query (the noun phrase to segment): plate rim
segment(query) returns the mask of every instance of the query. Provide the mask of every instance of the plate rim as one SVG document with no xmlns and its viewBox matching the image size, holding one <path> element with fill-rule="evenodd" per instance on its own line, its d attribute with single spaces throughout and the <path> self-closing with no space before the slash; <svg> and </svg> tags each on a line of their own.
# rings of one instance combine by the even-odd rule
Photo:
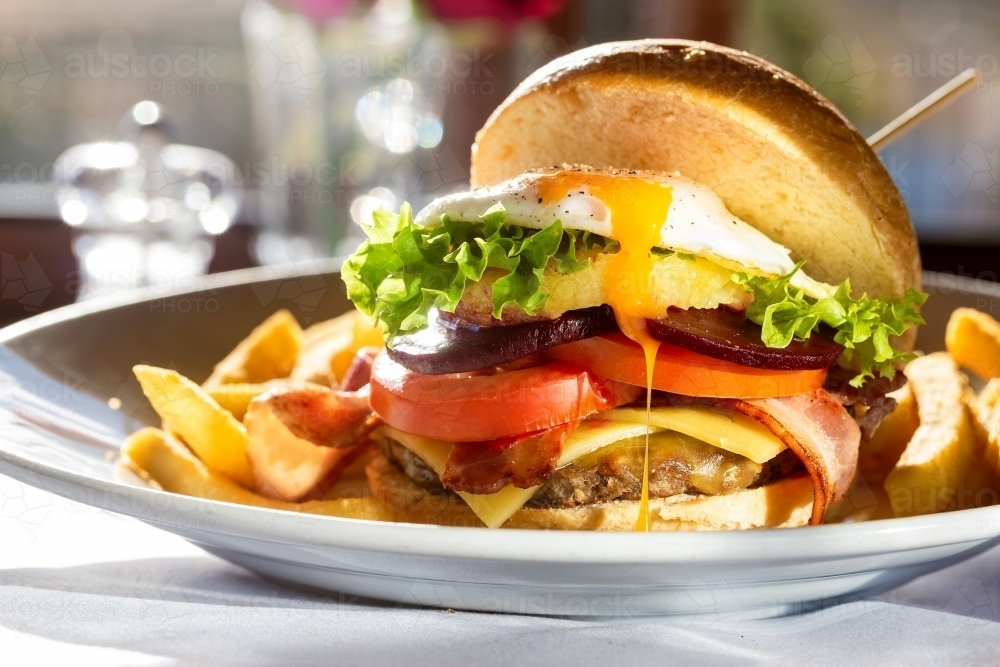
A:
<svg viewBox="0 0 1000 667">
<path fill-rule="evenodd" d="M 208 290 L 245 285 L 272 280 L 281 280 L 334 273 L 338 273 L 344 258 L 331 258 L 311 261 L 307 265 L 300 263 L 284 263 L 217 273 L 199 277 L 192 287 L 163 290 L 151 286 L 99 297 L 58 307 L 48 311 L 34 315 L 0 328 L 0 347 L 18 338 L 46 327 L 91 314 L 160 299 L 175 298 L 193 295 Z"/>
<path fill-rule="evenodd" d="M 1000 505 L 921 516 L 784 529 L 780 528 L 739 531 L 668 531 L 648 533 L 514 529 L 490 530 L 481 528 L 429 525 L 344 518 L 256 507 L 183 495 L 73 471 L 15 454 L 4 448 L 0 440 L 0 471 L 28 484 L 21 472 L 71 489 L 98 492 L 97 502 L 85 502 L 111 512 L 170 527 L 184 527 L 169 518 L 180 510 L 189 516 L 228 518 L 230 530 L 200 526 L 196 530 L 295 546 L 357 550 L 425 557 L 465 558 L 543 563 L 612 564 L 781 562 L 788 559 L 817 558 L 828 560 L 968 543 L 979 543 L 1000 536 Z M 47 485 L 42 487 L 63 497 L 83 503 L 70 492 Z M 133 500 L 123 508 L 109 501 L 120 496 Z M 733 542 L 738 542 L 740 551 L 733 551 Z M 531 547 L 519 553 L 515 546 Z"/>
<path fill-rule="evenodd" d="M 513 529 L 491 530 L 469 527 L 416 524 L 335 517 L 248 506 L 172 493 L 115 479 L 105 479 L 16 454 L 3 445 L 7 437 L 0 437 L 0 472 L 31 485 L 25 476 L 54 482 L 42 488 L 75 501 L 71 489 L 97 491 L 106 498 L 124 495 L 140 502 L 127 504 L 131 511 L 108 506 L 113 503 L 86 503 L 162 526 L 179 527 L 178 522 L 167 519 L 183 503 L 186 512 L 235 520 L 234 532 L 201 527 L 197 530 L 289 545 L 367 551 L 414 556 L 545 563 L 602 564 L 724 563 L 769 562 L 808 558 L 836 559 L 985 541 L 1000 536 L 1000 505 L 927 515 L 784 529 L 764 529 L 741 531 L 670 531 L 647 533 Z M 154 299 L 194 294 L 209 289 L 251 284 L 260 281 L 338 272 L 342 259 L 313 262 L 305 271 L 302 264 L 288 264 L 221 273 L 199 279 L 194 288 L 166 291 L 147 288 L 69 305 L 34 316 L 0 329 L 0 346 L 53 324 Z M 925 285 L 1000 297 L 1000 285 L 962 276 L 924 272 Z M 292 534 L 307 531 L 308 541 Z M 530 547 L 520 551 L 515 546 Z"/>
</svg>

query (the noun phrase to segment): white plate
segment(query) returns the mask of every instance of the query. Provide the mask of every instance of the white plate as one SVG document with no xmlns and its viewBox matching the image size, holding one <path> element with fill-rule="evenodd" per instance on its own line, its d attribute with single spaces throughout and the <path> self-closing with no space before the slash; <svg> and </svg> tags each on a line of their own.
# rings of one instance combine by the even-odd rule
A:
<svg viewBox="0 0 1000 667">
<path fill-rule="evenodd" d="M 119 441 L 139 424 L 154 422 L 127 370 L 136 362 L 173 366 L 198 378 L 256 323 L 278 308 L 289 307 L 302 319 L 322 319 L 347 308 L 336 272 L 301 274 L 243 272 L 207 281 L 202 290 L 163 297 L 139 294 L 112 301 L 76 305 L 27 320 L 0 332 L 0 473 L 86 504 L 134 517 L 184 537 L 212 553 L 267 577 L 297 585 L 396 602 L 486 611 L 577 616 L 694 615 L 714 617 L 758 617 L 796 612 L 875 593 L 971 556 L 995 544 L 1000 536 L 1000 506 L 912 518 L 749 532 L 625 534 L 474 529 L 370 522 L 288 513 L 179 496 L 115 479 L 113 458 Z M 923 350 L 939 349 L 948 313 L 960 304 L 1000 313 L 1000 290 L 993 284 L 928 274 L 927 325 L 920 336 Z M 117 411 L 107 404 L 112 396 L 123 402 Z"/>
</svg>

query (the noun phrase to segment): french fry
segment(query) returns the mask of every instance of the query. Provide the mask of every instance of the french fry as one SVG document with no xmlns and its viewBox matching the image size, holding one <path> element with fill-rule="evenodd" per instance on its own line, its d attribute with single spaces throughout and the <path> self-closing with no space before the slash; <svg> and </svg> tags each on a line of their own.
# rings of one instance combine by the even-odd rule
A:
<svg viewBox="0 0 1000 667">
<path fill-rule="evenodd" d="M 896 408 L 878 427 L 869 440 L 862 442 L 859 454 L 858 469 L 868 483 L 882 483 L 896 464 L 920 424 L 915 397 L 911 386 L 907 384 L 888 395 L 897 401 Z"/>
<path fill-rule="evenodd" d="M 287 385 L 289 380 L 280 379 L 257 384 L 249 383 L 239 383 L 219 385 L 206 388 L 206 392 L 224 409 L 229 411 L 235 419 L 242 422 L 250 402 L 256 397 L 272 389 Z"/>
<path fill-rule="evenodd" d="M 248 436 L 245 427 L 194 382 L 172 370 L 137 364 L 133 370 L 152 406 L 162 419 L 167 429 L 181 437 L 184 441 L 209 468 L 229 476 L 245 486 L 251 486 L 254 480 L 253 473 L 247 455 Z"/>
<path fill-rule="evenodd" d="M 984 380 L 1000 378 L 1000 322 L 987 314 L 971 308 L 959 308 L 954 310 L 949 320 L 946 331 L 946 348 L 958 364 L 969 369 Z"/>
<path fill-rule="evenodd" d="M 384 346 L 381 330 L 375 326 L 359 311 L 354 310 L 336 318 L 318 323 L 306 329 L 303 335 L 303 348 L 297 364 L 291 373 L 292 379 L 305 381 L 336 387 L 343 378 L 350 366 L 357 351 L 363 347 Z"/>
<path fill-rule="evenodd" d="M 203 386 L 208 387 L 238 383 L 261 383 L 278 378 L 288 377 L 297 362 L 303 341 L 303 333 L 297 321 L 287 310 L 280 310 L 268 318 L 253 330 L 249 336 L 241 342 L 217 365 Z"/>
<path fill-rule="evenodd" d="M 166 491 L 195 497 L 260 507 L 348 518 L 374 520 L 390 520 L 389 514 L 373 497 L 347 498 L 291 503 L 265 498 L 243 488 L 228 478 L 210 470 L 177 440 L 160 429 L 148 427 L 131 434 L 122 445 L 122 454 L 127 465 L 138 473 L 155 481 Z"/>
<path fill-rule="evenodd" d="M 938 512 L 953 506 L 956 492 L 968 477 L 976 455 L 976 442 L 967 408 L 963 400 L 967 387 L 967 380 L 958 369 L 954 360 L 946 353 L 935 353 L 915 360 L 906 367 L 906 373 L 915 396 L 920 424 L 899 460 L 883 482 L 896 516 L 908 516 Z"/>
</svg>

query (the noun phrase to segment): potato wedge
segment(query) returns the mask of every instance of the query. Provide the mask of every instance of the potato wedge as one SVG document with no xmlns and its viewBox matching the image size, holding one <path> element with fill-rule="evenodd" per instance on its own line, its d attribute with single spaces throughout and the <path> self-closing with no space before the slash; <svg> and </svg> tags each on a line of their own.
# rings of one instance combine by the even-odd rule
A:
<svg viewBox="0 0 1000 667">
<path fill-rule="evenodd" d="M 169 430 L 179 436 L 209 468 L 226 475 L 249 488 L 253 483 L 253 472 L 247 456 L 248 435 L 244 426 L 194 382 L 172 370 L 137 364 L 133 369 L 144 393 Z"/>
<path fill-rule="evenodd" d="M 261 383 L 278 378 L 288 377 L 297 362 L 303 341 L 303 333 L 297 321 L 287 310 L 280 310 L 268 318 L 253 330 L 249 336 L 241 342 L 217 365 L 203 386 L 208 387 L 237 383 Z"/>
<path fill-rule="evenodd" d="M 351 343 L 349 347 L 338 352 L 330 359 L 330 371 L 337 377 L 338 381 L 342 380 L 352 363 L 357 352 L 364 347 L 384 347 L 384 340 L 381 328 L 372 324 L 368 318 L 358 311 L 353 311 L 354 315 L 351 321 Z"/>
<path fill-rule="evenodd" d="M 870 439 L 862 442 L 859 454 L 858 469 L 867 482 L 881 484 L 896 464 L 920 424 L 915 397 L 911 385 L 907 384 L 888 395 L 897 401 L 897 405 L 891 414 L 883 420 Z"/>
<path fill-rule="evenodd" d="M 372 497 L 360 497 L 313 501 L 302 503 L 289 503 L 262 497 L 241 487 L 229 479 L 210 470 L 176 439 L 159 429 L 147 427 L 130 435 L 123 444 L 122 453 L 125 463 L 139 474 L 155 481 L 166 491 L 202 498 L 260 507 L 356 519 L 379 520 L 391 520 L 389 513 Z"/>
<path fill-rule="evenodd" d="M 206 392 L 223 408 L 229 411 L 237 420 L 242 422 L 250 402 L 256 397 L 272 389 L 288 385 L 289 380 L 279 379 L 261 383 L 239 383 L 218 385 L 206 388 Z"/>
<path fill-rule="evenodd" d="M 989 382 L 978 395 L 973 397 L 968 403 L 973 417 L 974 428 L 982 451 L 982 461 L 1000 477 L 1000 379 L 994 379 Z"/>
<path fill-rule="evenodd" d="M 360 348 L 373 346 L 384 347 L 381 329 L 373 325 L 360 311 L 353 310 L 336 318 L 318 323 L 308 328 L 303 335 L 303 348 L 299 360 L 291 374 L 292 379 L 337 387 L 350 367 L 355 355 Z"/>
<path fill-rule="evenodd" d="M 898 517 L 933 513 L 953 508 L 956 494 L 965 483 L 976 456 L 976 443 L 968 410 L 963 400 L 967 387 L 967 380 L 948 353 L 935 353 L 912 361 L 905 370 L 915 396 L 920 424 L 899 460 L 884 482 L 894 512 Z"/>
<path fill-rule="evenodd" d="M 306 328 L 303 332 L 303 338 L 304 350 L 311 348 L 321 341 L 326 339 L 339 332 L 351 329 L 355 318 L 362 314 L 354 309 L 339 316 L 317 322 Z"/>
<path fill-rule="evenodd" d="M 1000 378 L 1000 322 L 987 314 L 971 308 L 959 308 L 954 310 L 949 320 L 946 331 L 946 348 L 959 365 L 967 368 L 984 380 Z"/>
<path fill-rule="evenodd" d="M 290 386 L 259 397 L 251 402 L 244 421 L 249 437 L 247 454 L 252 465 L 254 477 L 253 489 L 262 496 L 289 501 L 296 501 L 313 494 L 324 492 L 360 452 L 366 442 L 366 436 L 371 427 L 367 425 L 368 408 L 365 396 L 348 402 L 344 394 L 328 388 L 304 383 L 299 386 Z"/>
</svg>

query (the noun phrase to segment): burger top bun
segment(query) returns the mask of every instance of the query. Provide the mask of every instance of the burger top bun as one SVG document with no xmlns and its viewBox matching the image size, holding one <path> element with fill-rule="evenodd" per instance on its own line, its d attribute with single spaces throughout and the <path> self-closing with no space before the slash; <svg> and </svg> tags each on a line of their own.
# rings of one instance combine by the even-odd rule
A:
<svg viewBox="0 0 1000 667">
<path fill-rule="evenodd" d="M 756 56 L 709 43 L 680 40 L 645 40 L 602 44 L 561 57 L 533 73 L 497 108 L 477 135 L 472 151 L 472 185 L 478 186 L 496 183 L 531 169 L 568 163 L 615 168 L 676 171 L 713 189 L 733 213 L 790 249 L 795 260 L 806 260 L 811 277 L 836 284 L 849 277 L 855 294 L 866 292 L 872 297 L 901 297 L 909 287 L 920 288 L 921 266 L 914 231 L 901 195 L 880 160 L 861 135 L 831 103 L 799 79 Z"/>
</svg>

